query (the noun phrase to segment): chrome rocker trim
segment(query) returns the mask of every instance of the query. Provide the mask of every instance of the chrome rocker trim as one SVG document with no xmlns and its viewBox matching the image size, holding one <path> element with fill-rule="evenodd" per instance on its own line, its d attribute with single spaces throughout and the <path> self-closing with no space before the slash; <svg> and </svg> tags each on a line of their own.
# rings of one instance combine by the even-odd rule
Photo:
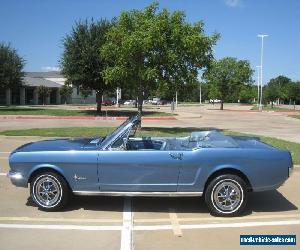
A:
<svg viewBox="0 0 300 250">
<path fill-rule="evenodd" d="M 202 196 L 203 192 L 120 192 L 114 191 L 110 192 L 106 191 L 73 191 L 74 195 L 79 195 L 86 196 L 84 195 L 91 196 L 116 196 L 135 197 L 135 196 L 142 197 L 182 197 L 186 196 L 187 197 Z"/>
</svg>

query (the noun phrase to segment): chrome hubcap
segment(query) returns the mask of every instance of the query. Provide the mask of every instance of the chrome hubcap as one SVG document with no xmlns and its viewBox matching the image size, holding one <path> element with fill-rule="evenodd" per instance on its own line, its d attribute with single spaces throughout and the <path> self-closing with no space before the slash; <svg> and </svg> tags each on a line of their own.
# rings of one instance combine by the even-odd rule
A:
<svg viewBox="0 0 300 250">
<path fill-rule="evenodd" d="M 235 209 L 240 205 L 241 199 L 241 192 L 239 188 L 235 183 L 229 181 L 225 181 L 221 183 L 215 188 L 215 191 L 213 197 L 215 205 L 221 210 L 224 211 L 231 211 Z"/>
<path fill-rule="evenodd" d="M 45 176 L 47 177 L 43 177 L 37 181 L 35 188 L 35 192 L 37 200 L 43 205 L 46 206 L 51 206 L 57 202 L 59 198 L 61 193 L 60 190 L 59 185 L 55 179 L 50 177 L 51 176 Z"/>
</svg>

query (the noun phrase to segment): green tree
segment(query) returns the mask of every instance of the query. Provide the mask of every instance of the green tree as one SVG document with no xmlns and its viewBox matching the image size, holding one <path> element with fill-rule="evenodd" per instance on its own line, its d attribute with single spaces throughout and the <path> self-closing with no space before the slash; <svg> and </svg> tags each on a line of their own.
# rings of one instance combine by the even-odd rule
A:
<svg viewBox="0 0 300 250">
<path fill-rule="evenodd" d="M 300 104 L 300 82 L 291 82 L 289 85 L 288 91 L 288 95 L 291 101 L 296 103 L 296 104 Z"/>
<path fill-rule="evenodd" d="M 47 97 L 49 97 L 51 91 L 50 88 L 46 87 L 48 86 L 40 85 L 42 86 L 38 86 L 38 92 L 39 94 L 42 98 L 43 105 L 45 105 Z"/>
<path fill-rule="evenodd" d="M 101 113 L 101 99 L 103 92 L 111 87 L 105 83 L 102 72 L 106 65 L 106 63 L 99 53 L 103 45 L 106 41 L 106 34 L 112 25 L 109 21 L 101 19 L 102 20 L 96 22 L 92 21 L 79 22 L 75 24 L 70 34 L 65 37 L 63 42 L 64 50 L 62 55 L 60 65 L 61 63 L 62 72 L 67 79 L 67 83 L 79 87 L 96 91 L 97 108 L 97 112 Z"/>
<path fill-rule="evenodd" d="M 60 95 L 62 96 L 63 100 L 65 103 L 66 104 L 72 95 L 73 92 L 73 88 L 72 87 L 67 85 L 63 85 L 60 89 L 59 92 L 60 90 Z"/>
<path fill-rule="evenodd" d="M 238 94 L 239 99 L 241 103 L 252 103 L 255 97 L 256 99 L 257 97 L 257 86 L 252 85 L 248 84 L 249 85 L 243 85 L 240 90 Z"/>
<path fill-rule="evenodd" d="M 158 4 L 154 3 L 143 10 L 135 10 L 123 12 L 116 20 L 114 27 L 107 33 L 108 41 L 104 46 L 101 54 L 112 64 L 104 70 L 104 76 L 107 81 L 118 83 L 123 88 L 132 88 L 138 97 L 138 111 L 140 118 L 142 114 L 142 107 L 144 95 L 156 89 L 160 84 L 162 88 L 168 87 L 174 93 L 180 84 L 195 80 L 199 69 L 208 67 L 212 57 L 212 47 L 216 41 L 219 35 L 207 36 L 204 34 L 202 22 L 191 24 L 186 21 L 184 13 L 180 11 L 170 13 L 165 9 L 158 11 Z"/>
<path fill-rule="evenodd" d="M 292 82 L 288 77 L 280 75 L 278 77 L 271 79 L 266 87 L 266 99 L 271 102 L 272 108 L 273 106 L 273 102 L 277 100 L 282 100 L 288 102 L 290 98 L 289 96 L 290 92 L 289 89 Z"/>
<path fill-rule="evenodd" d="M 80 88 L 80 94 L 83 98 L 84 100 L 84 104 L 85 102 L 87 97 L 92 94 L 92 91 L 89 89 Z"/>
<path fill-rule="evenodd" d="M 20 86 L 22 83 L 22 79 L 24 75 L 23 69 L 25 64 L 25 62 L 23 58 L 18 55 L 17 51 L 10 46 L 3 43 L 0 43 L 0 88 L 12 88 Z"/>
<path fill-rule="evenodd" d="M 210 95 L 212 99 L 216 98 L 221 100 L 220 110 L 223 110 L 223 104 L 226 99 L 235 94 L 239 93 L 240 89 L 244 85 L 250 84 L 252 81 L 252 77 L 253 71 L 250 66 L 249 62 L 245 60 L 237 60 L 236 58 L 228 57 L 223 58 L 223 59 L 213 62 L 209 70 L 205 72 L 204 77 L 208 82 L 211 94 Z"/>
</svg>

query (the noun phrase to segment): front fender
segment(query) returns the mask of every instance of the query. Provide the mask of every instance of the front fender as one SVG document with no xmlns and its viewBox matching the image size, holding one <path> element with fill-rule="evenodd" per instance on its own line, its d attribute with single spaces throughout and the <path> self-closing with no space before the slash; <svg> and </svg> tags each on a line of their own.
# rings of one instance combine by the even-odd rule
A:
<svg viewBox="0 0 300 250">
<path fill-rule="evenodd" d="M 59 167 L 55 165 L 51 164 L 38 164 L 31 168 L 28 174 L 27 182 L 31 182 L 30 181 L 34 173 L 38 171 L 49 170 L 55 170 L 53 171 L 57 172 L 65 178 L 66 178 L 66 176 L 63 170 Z"/>
</svg>

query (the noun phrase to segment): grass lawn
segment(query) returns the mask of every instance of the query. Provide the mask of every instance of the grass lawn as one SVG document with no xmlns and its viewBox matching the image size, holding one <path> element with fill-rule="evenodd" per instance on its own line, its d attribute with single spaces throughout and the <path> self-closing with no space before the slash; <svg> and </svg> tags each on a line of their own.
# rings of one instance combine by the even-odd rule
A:
<svg viewBox="0 0 300 250">
<path fill-rule="evenodd" d="M 281 110 L 285 111 L 289 110 L 290 111 L 294 111 L 294 109 L 292 108 L 286 107 L 288 106 L 282 107 L 284 106 L 279 106 L 273 105 L 273 109 L 271 106 L 272 105 L 266 105 L 268 106 L 263 106 L 263 110 L 269 111 L 276 110 Z M 256 105 L 255 105 L 250 109 L 253 110 L 258 110 L 258 106 Z"/>
<path fill-rule="evenodd" d="M 35 115 L 58 116 L 97 116 L 96 110 L 81 110 L 61 109 L 55 109 L 39 108 L 21 107 L 23 108 L 17 107 L 0 107 L 0 115 Z M 101 116 L 132 116 L 137 114 L 137 110 L 107 110 L 102 112 Z M 175 114 L 163 112 L 151 111 L 144 111 L 142 116 L 174 116 Z"/>
<path fill-rule="evenodd" d="M 300 119 L 300 115 L 291 115 L 288 117 L 297 118 L 295 119 Z"/>
<path fill-rule="evenodd" d="M 33 136 L 56 137 L 90 137 L 105 136 L 115 128 L 107 127 L 72 127 L 70 128 L 53 128 L 37 129 L 15 130 L 11 130 L 0 132 L 0 135 L 13 136 Z M 292 154 L 294 164 L 300 164 L 300 144 L 270 137 L 266 137 L 262 136 L 244 134 L 232 131 L 223 131 L 227 134 L 238 135 L 254 136 L 258 138 L 262 141 L 272 145 L 279 148 L 289 150 Z M 137 132 L 137 136 L 182 136 L 189 135 L 193 131 L 198 131 L 202 128 L 177 128 L 164 128 L 146 127 L 141 129 L 143 130 Z"/>
</svg>

